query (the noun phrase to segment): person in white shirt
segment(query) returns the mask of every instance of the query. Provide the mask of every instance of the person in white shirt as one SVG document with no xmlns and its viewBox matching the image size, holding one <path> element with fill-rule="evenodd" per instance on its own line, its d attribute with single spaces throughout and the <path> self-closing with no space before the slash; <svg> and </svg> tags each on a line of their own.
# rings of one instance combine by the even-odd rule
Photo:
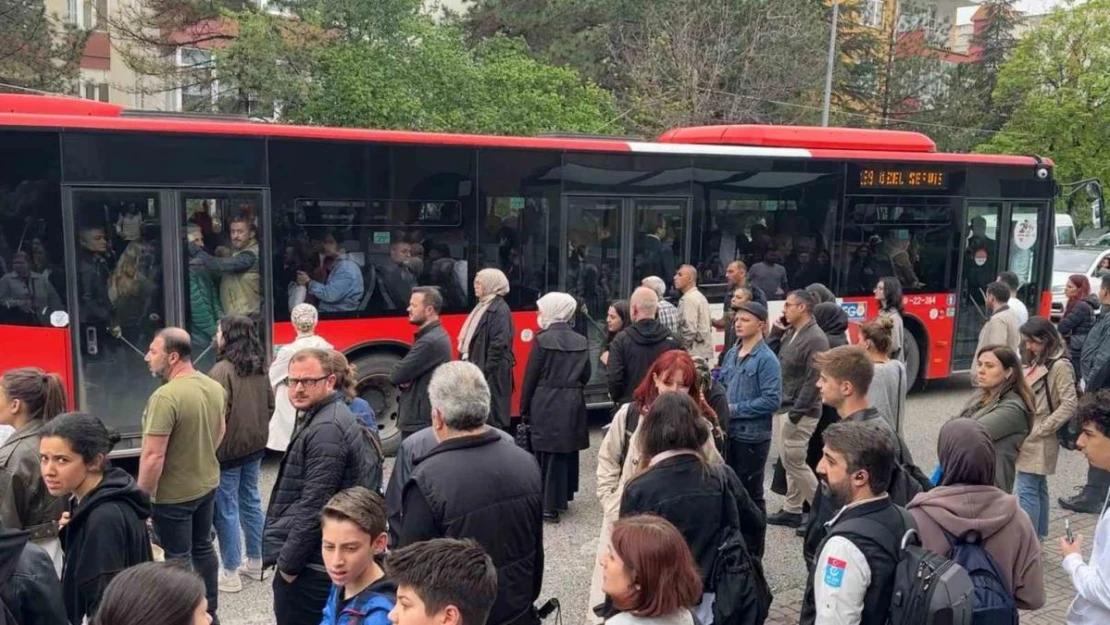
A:
<svg viewBox="0 0 1110 625">
<path fill-rule="evenodd" d="M 1007 303 L 1010 308 L 1018 318 L 1020 325 L 1028 321 L 1029 315 L 1026 304 L 1018 298 L 1017 292 L 1020 285 L 1020 281 L 1016 273 L 1009 271 L 1004 271 L 997 276 L 997 281 L 1006 284 L 1010 291 L 1011 296 Z"/>
<path fill-rule="evenodd" d="M 1066 624 L 1071 625 L 1104 625 L 1110 622 L 1110 516 L 1107 512 L 1107 504 L 1105 500 L 1096 528 L 1090 561 L 1085 563 L 1082 556 L 1083 535 L 1076 534 L 1070 543 L 1067 536 L 1060 538 L 1060 549 L 1063 556 L 1062 566 L 1069 575 L 1076 590 L 1076 596 L 1069 609 Z M 1101 390 L 1096 393 L 1090 393 L 1081 400 L 1075 419 L 1082 427 L 1076 446 L 1086 457 L 1092 467 L 1110 471 L 1110 390 Z"/>
<path fill-rule="evenodd" d="M 707 298 L 697 289 L 697 271 L 692 265 L 682 265 L 674 276 L 674 287 L 683 294 L 679 302 L 679 333 L 677 337 L 682 347 L 688 351 L 692 357 L 700 357 L 709 362 L 716 361 L 712 330 L 712 319 Z"/>
</svg>

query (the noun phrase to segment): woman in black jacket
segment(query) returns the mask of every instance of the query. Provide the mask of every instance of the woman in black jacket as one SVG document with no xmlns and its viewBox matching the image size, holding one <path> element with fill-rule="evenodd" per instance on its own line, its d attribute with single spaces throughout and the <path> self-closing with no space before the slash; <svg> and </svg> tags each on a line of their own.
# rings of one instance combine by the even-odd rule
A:
<svg viewBox="0 0 1110 625">
<path fill-rule="evenodd" d="M 566 293 L 549 293 L 538 300 L 540 332 L 536 336 L 525 371 L 520 405 L 523 422 L 530 426 L 532 449 L 540 464 L 544 482 L 543 514 L 546 521 L 558 523 L 560 511 L 566 510 L 578 488 L 579 452 L 589 447 L 586 410 L 583 389 L 591 374 L 587 339 L 568 325 L 577 308 L 576 300 Z"/>
<path fill-rule="evenodd" d="M 1090 292 L 1090 283 L 1086 276 L 1079 274 L 1074 274 L 1069 277 L 1065 286 L 1066 303 L 1064 313 L 1058 324 L 1057 329 L 1068 345 L 1071 360 L 1077 380 L 1081 379 L 1080 360 L 1082 349 L 1088 334 L 1094 325 L 1096 312 L 1101 308 L 1098 298 Z"/>
<path fill-rule="evenodd" d="M 460 359 L 472 362 L 485 373 L 491 394 L 489 424 L 504 430 L 509 430 L 511 414 L 510 403 L 513 388 L 513 370 L 515 363 L 513 352 L 514 329 L 509 306 L 504 300 L 510 289 L 508 280 L 503 272 L 495 268 L 487 268 L 478 272 L 473 283 L 478 303 L 466 320 L 459 334 L 458 343 Z"/>
<path fill-rule="evenodd" d="M 104 590 L 118 573 L 129 567 L 152 560 L 151 546 L 146 524 L 152 513 L 148 496 L 140 490 L 131 476 L 121 469 L 111 467 L 106 458 L 120 436 L 109 432 L 97 418 L 87 413 L 66 413 L 49 422 L 44 429 L 40 444 L 42 475 L 49 493 L 57 497 L 68 497 L 67 511 L 63 514 L 60 535 L 64 552 L 63 589 L 66 612 L 71 623 L 82 623 L 86 617 L 92 620 Z"/>
<path fill-rule="evenodd" d="M 729 519 L 738 519 L 740 532 L 753 556 L 762 558 L 766 525 L 764 515 L 752 501 L 736 475 L 727 465 L 709 468 L 699 451 L 710 433 L 703 425 L 698 407 L 689 395 L 682 393 L 665 393 L 660 395 L 640 427 L 640 450 L 645 459 L 650 458 L 647 467 L 626 485 L 621 500 L 620 517 L 651 513 L 659 515 L 675 525 L 686 540 L 702 574 L 703 586 L 711 588 L 708 577 L 714 566 L 724 527 L 729 527 Z M 711 602 L 703 600 L 696 612 L 701 622 L 712 623 Z"/>
</svg>

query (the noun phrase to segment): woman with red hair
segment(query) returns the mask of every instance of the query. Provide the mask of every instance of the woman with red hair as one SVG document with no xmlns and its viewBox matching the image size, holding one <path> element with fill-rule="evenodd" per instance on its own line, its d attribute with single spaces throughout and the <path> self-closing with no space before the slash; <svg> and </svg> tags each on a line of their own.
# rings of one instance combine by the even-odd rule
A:
<svg viewBox="0 0 1110 625">
<path fill-rule="evenodd" d="M 611 528 L 619 516 L 619 509 L 625 483 L 645 469 L 637 435 L 637 426 L 647 415 L 655 401 L 662 393 L 675 392 L 688 394 L 698 406 L 706 428 L 715 435 L 719 430 L 716 413 L 705 401 L 694 361 L 685 350 L 671 350 L 661 354 L 654 362 L 633 393 L 633 401 L 621 406 L 614 416 L 599 450 L 597 470 L 597 493 L 603 509 L 603 520 L 598 548 L 599 558 L 608 551 Z M 601 588 L 601 567 L 596 567 L 590 593 L 588 623 L 601 622 L 592 609 L 605 601 Z M 715 444 L 715 436 L 709 436 L 700 450 L 703 460 L 712 465 L 723 465 L 724 461 Z"/>
<path fill-rule="evenodd" d="M 1068 345 L 1071 360 L 1077 380 L 1081 379 L 1080 370 L 1080 355 L 1087 336 L 1094 324 L 1096 312 L 1100 306 L 1098 299 L 1090 290 L 1090 283 L 1087 277 L 1081 274 L 1074 274 L 1069 276 L 1065 288 L 1065 295 L 1067 299 L 1063 316 L 1058 324 L 1057 328 Z"/>
</svg>

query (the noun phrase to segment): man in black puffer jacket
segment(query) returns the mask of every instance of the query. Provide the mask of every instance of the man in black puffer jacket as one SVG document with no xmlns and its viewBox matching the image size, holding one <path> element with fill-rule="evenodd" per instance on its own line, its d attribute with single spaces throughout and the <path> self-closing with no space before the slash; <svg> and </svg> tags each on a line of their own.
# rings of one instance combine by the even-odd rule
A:
<svg viewBox="0 0 1110 625">
<path fill-rule="evenodd" d="M 30 542 L 30 533 L 18 530 L 2 529 L 0 533 L 0 605 L 0 623 L 4 623 L 4 608 L 14 617 L 15 621 L 7 625 L 68 625 L 61 585 L 50 557 L 44 549 Z"/>
<path fill-rule="evenodd" d="M 486 425 L 489 412 L 489 390 L 483 372 L 471 363 L 457 361 L 441 365 L 434 373 L 429 388 L 434 430 L 438 445 L 416 460 L 402 493 L 402 523 L 399 547 L 436 538 L 475 539 L 489 555 L 497 570 L 497 597 L 487 621 L 488 625 L 539 625 L 534 604 L 542 587 L 543 565 L 542 483 L 539 467 L 534 457 Z"/>
<path fill-rule="evenodd" d="M 633 392 L 658 356 L 667 351 L 680 348 L 679 344 L 663 324 L 656 319 L 659 300 L 655 292 L 648 287 L 638 287 L 630 298 L 630 316 L 633 322 L 630 326 L 619 332 L 609 345 L 609 359 L 606 367 L 607 383 L 611 399 L 619 406 L 632 400 Z"/>
<path fill-rule="evenodd" d="M 339 491 L 355 486 L 362 486 L 380 493 L 382 477 L 382 459 L 369 431 L 349 410 L 340 392 L 335 390 L 336 372 L 331 370 L 327 350 L 305 349 L 294 355 L 289 364 L 288 388 L 291 402 L 298 411 L 296 426 L 286 454 L 282 460 L 267 512 L 263 541 L 263 567 L 277 566 L 273 584 L 275 618 L 278 625 L 294 625 L 318 622 L 331 589 L 331 581 L 322 562 L 320 512 L 329 499 Z"/>
</svg>

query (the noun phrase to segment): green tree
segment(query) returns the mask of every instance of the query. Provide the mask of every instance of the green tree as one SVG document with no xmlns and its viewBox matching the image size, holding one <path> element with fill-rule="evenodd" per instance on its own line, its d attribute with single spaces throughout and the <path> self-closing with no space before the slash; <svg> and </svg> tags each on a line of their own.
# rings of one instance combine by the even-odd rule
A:
<svg viewBox="0 0 1110 625">
<path fill-rule="evenodd" d="M 532 134 L 544 132 L 620 132 L 618 113 L 611 94 L 583 78 L 573 69 L 549 65 L 532 57 L 523 41 L 499 35 L 471 46 L 461 28 L 439 23 L 411 9 L 409 0 L 395 0 L 393 11 L 382 11 L 371 3 L 345 3 L 334 0 L 319 0 L 290 7 L 298 19 L 253 12 L 237 14 L 238 37 L 216 53 L 218 71 L 250 95 L 260 108 L 277 110 L 282 120 L 298 123 L 366 127 L 511 134 Z"/>
<path fill-rule="evenodd" d="M 48 14 L 43 0 L 7 0 L 0 4 L 0 84 L 0 91 L 11 90 L 6 85 L 50 92 L 71 92 L 79 73 L 79 64 L 88 34 L 63 22 L 53 15 Z"/>
<path fill-rule="evenodd" d="M 1013 112 L 1002 128 L 990 141 L 976 147 L 977 151 L 1016 154 L 1038 154 L 1052 158 L 1056 165 L 1056 179 L 1065 182 L 1092 177 L 1110 182 L 1110 74 L 1106 70 L 1110 65 L 1110 0 L 1089 0 L 1057 9 L 1026 34 L 999 72 L 994 101 Z"/>
</svg>

